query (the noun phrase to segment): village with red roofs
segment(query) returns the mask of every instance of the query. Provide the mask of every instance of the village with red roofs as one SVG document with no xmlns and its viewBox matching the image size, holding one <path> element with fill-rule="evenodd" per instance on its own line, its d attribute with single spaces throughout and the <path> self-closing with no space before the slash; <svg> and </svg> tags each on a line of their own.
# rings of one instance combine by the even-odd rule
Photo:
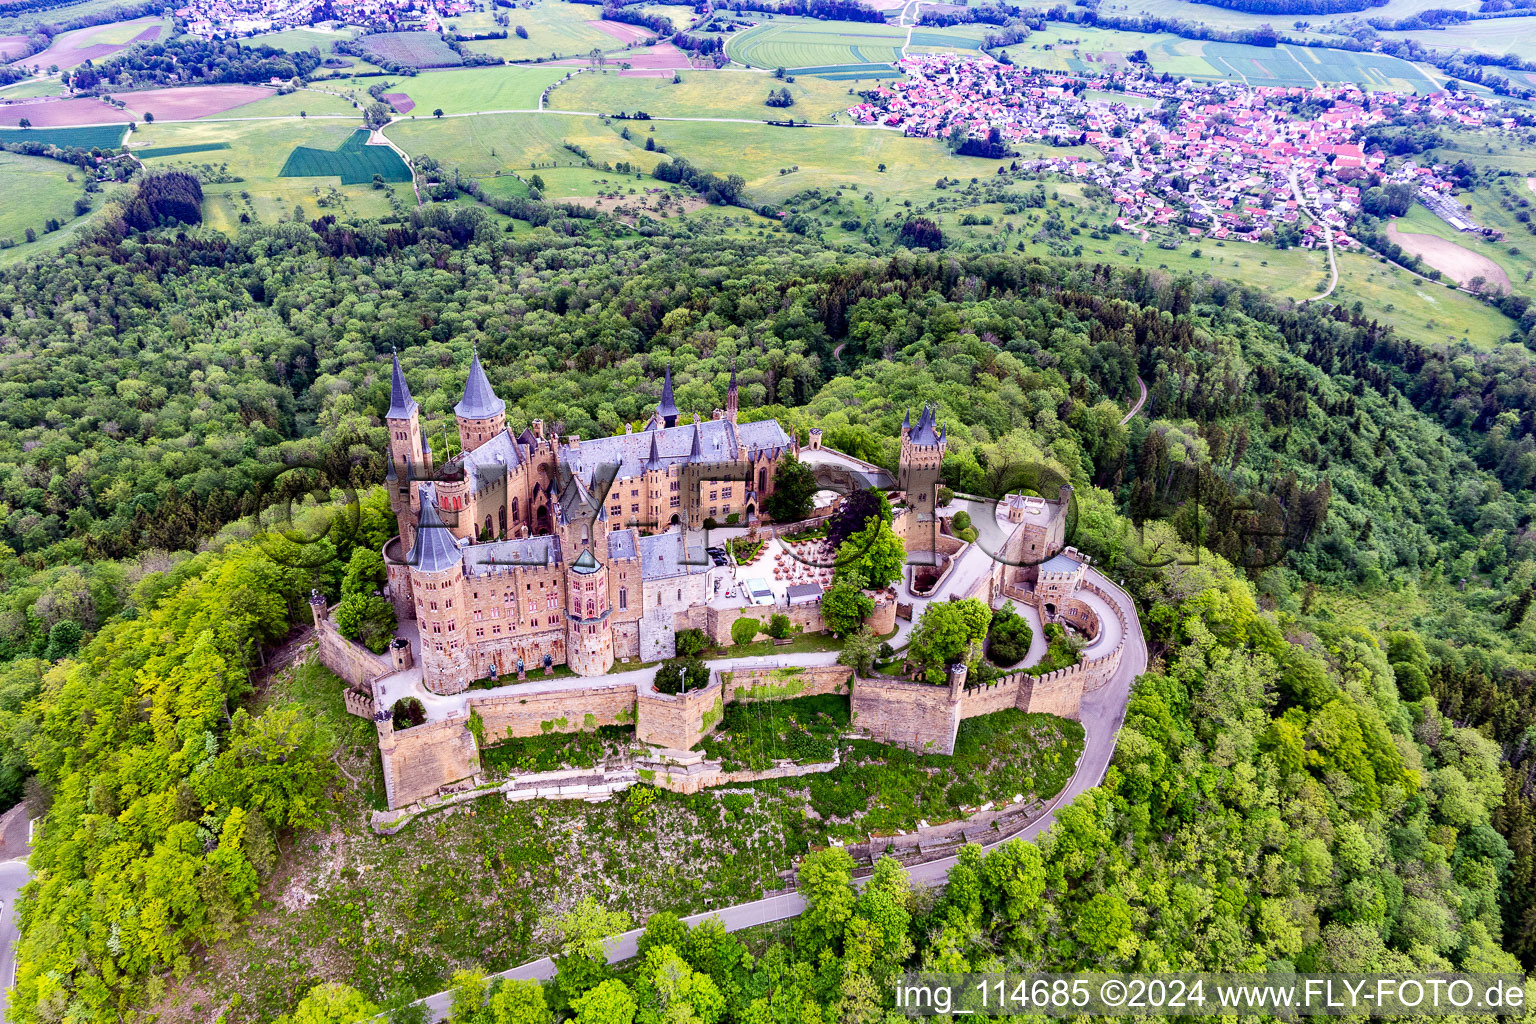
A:
<svg viewBox="0 0 1536 1024">
<path fill-rule="evenodd" d="M 1008 159 L 1014 145 L 1032 143 L 1097 149 L 1104 159 L 1092 160 L 1081 153 L 1016 162 L 1015 166 L 1056 173 L 1103 187 L 1121 210 L 1116 225 L 1132 233 L 1150 227 L 1181 230 L 1189 237 L 1269 242 L 1281 237 L 1307 248 L 1324 246 L 1326 231 L 1338 247 L 1355 246 L 1348 227 L 1359 212 L 1362 187 L 1398 181 L 1413 185 L 1426 206 L 1460 230 L 1478 230 L 1466 219 L 1456 224 L 1456 203 L 1443 201 L 1453 188 L 1450 166 L 1421 164 L 1364 148 L 1359 139 L 1368 128 L 1406 117 L 1468 127 L 1500 127 L 1499 118 L 1475 94 L 1442 90 L 1430 94 L 1365 92 L 1352 85 L 1320 85 L 1310 89 L 1193 82 L 1138 70 L 1087 78 L 967 56 L 932 54 L 903 58 L 897 64 L 906 77 L 870 90 L 847 112 L 857 122 L 903 131 L 908 136 L 946 139 L 966 153 Z"/>
</svg>

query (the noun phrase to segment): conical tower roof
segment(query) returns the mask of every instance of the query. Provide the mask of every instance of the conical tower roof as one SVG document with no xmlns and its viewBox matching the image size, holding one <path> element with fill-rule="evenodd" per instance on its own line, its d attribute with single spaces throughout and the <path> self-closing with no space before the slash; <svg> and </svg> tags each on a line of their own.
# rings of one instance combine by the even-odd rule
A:
<svg viewBox="0 0 1536 1024">
<path fill-rule="evenodd" d="M 455 407 L 455 413 L 460 417 L 467 419 L 484 419 L 493 417 L 504 413 L 505 403 L 495 393 L 485 373 L 476 348 L 472 361 L 462 399 Z"/>
<path fill-rule="evenodd" d="M 435 504 L 435 489 L 429 484 L 422 484 L 419 490 L 419 513 L 414 545 L 407 557 L 407 563 L 423 572 L 436 573 L 450 568 L 461 561 L 461 552 L 454 537 L 438 515 Z"/>
<path fill-rule="evenodd" d="M 415 414 L 418 407 L 412 396 L 404 377 L 397 353 L 392 353 L 391 399 L 387 419 L 405 419 Z"/>
<path fill-rule="evenodd" d="M 665 373 L 663 390 L 655 414 L 664 420 L 664 425 L 670 426 L 675 422 L 678 412 L 674 397 L 672 377 L 669 363 L 666 368 Z"/>
</svg>

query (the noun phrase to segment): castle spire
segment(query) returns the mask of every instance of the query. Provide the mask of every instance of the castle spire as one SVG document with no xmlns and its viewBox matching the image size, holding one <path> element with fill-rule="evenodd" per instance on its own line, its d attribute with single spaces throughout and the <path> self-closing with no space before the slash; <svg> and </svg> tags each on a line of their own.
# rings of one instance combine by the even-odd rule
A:
<svg viewBox="0 0 1536 1024">
<path fill-rule="evenodd" d="M 693 433 L 692 442 L 689 458 L 689 463 L 698 463 L 702 461 L 702 437 L 701 426 L 696 418 L 694 423 L 695 429 Z"/>
<path fill-rule="evenodd" d="M 418 407 L 412 396 L 404 377 L 397 353 L 392 350 L 392 369 L 390 406 L 387 415 L 387 419 L 407 419 L 416 413 Z"/>
<path fill-rule="evenodd" d="M 661 465 L 657 435 L 654 431 L 651 434 L 651 442 L 650 451 L 645 466 L 646 470 L 659 469 Z"/>
<path fill-rule="evenodd" d="M 677 425 L 678 411 L 674 398 L 673 386 L 670 363 L 668 363 L 665 370 L 664 385 L 660 400 L 657 407 L 656 414 L 662 421 L 662 425 L 669 428 Z"/>
<path fill-rule="evenodd" d="M 725 417 L 730 423 L 735 424 L 738 416 L 738 386 L 735 360 L 733 358 L 725 410 Z"/>
<path fill-rule="evenodd" d="M 455 406 L 455 412 L 458 417 L 472 420 L 489 419 L 504 413 L 505 403 L 495 393 L 479 359 L 476 344 L 462 400 Z"/>
</svg>

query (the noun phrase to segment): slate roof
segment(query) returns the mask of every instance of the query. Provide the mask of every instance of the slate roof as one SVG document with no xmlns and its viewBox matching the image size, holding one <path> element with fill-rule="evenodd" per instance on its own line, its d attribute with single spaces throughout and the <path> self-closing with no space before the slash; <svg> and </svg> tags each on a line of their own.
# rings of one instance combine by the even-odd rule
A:
<svg viewBox="0 0 1536 1024">
<path fill-rule="evenodd" d="M 634 559 L 637 555 L 634 530 L 620 530 L 610 534 L 608 540 L 610 560 L 629 559 Z"/>
<path fill-rule="evenodd" d="M 422 483 L 419 489 L 420 509 L 414 546 L 407 556 L 407 563 L 424 572 L 441 572 L 459 563 L 463 555 L 455 538 L 439 517 L 436 506 L 435 488 L 429 483 Z"/>
<path fill-rule="evenodd" d="M 911 428 L 910 440 L 913 444 L 923 446 L 937 446 L 943 438 L 943 431 L 936 431 L 936 409 L 929 405 L 925 404 L 917 424 Z M 910 413 L 904 422 L 905 427 L 910 420 Z"/>
<path fill-rule="evenodd" d="M 600 566 L 590 548 L 584 548 L 572 565 L 572 570 L 583 575 L 597 572 Z"/>
<path fill-rule="evenodd" d="M 1040 571 L 1056 573 L 1069 573 L 1077 571 L 1083 563 L 1078 559 L 1062 551 L 1040 565 Z"/>
<path fill-rule="evenodd" d="M 418 406 L 412 396 L 405 380 L 397 354 L 392 354 L 391 397 L 387 418 L 394 419 L 408 418 L 417 412 Z"/>
<path fill-rule="evenodd" d="M 562 444 L 562 461 L 585 481 L 590 481 L 597 467 L 617 463 L 619 467 L 616 479 L 628 479 L 642 475 L 651 461 L 654 448 L 655 464 L 665 468 L 695 462 L 711 464 L 733 461 L 737 456 L 738 444 L 745 447 L 750 456 L 765 452 L 779 453 L 790 446 L 790 439 L 776 420 L 762 420 L 737 426 L 724 419 L 689 424 L 581 441 L 577 450 Z M 696 434 L 699 454 L 694 454 Z"/>
<path fill-rule="evenodd" d="M 684 560 L 684 535 L 676 532 L 639 538 L 642 580 L 660 579 L 696 573 L 707 572 L 711 564 L 702 542 L 690 546 Z"/>
<path fill-rule="evenodd" d="M 786 593 L 787 600 L 790 605 L 795 605 L 819 601 L 823 592 L 822 586 L 816 582 L 800 584 L 793 584 L 788 587 Z"/>
<path fill-rule="evenodd" d="M 477 492 L 482 485 L 482 480 L 487 484 L 500 479 L 500 471 L 498 467 L 491 472 L 484 472 L 499 466 L 505 466 L 508 472 L 523 464 L 525 457 L 521 448 L 508 429 L 503 431 L 472 451 L 455 457 L 454 464 L 460 465 L 470 474 L 474 488 Z"/>
<path fill-rule="evenodd" d="M 553 535 L 482 543 L 470 546 L 463 553 L 466 569 L 473 574 L 480 574 L 516 566 L 528 567 L 551 566 L 559 562 L 559 552 L 558 541 Z"/>
<path fill-rule="evenodd" d="M 670 365 L 668 362 L 665 373 L 663 390 L 655 414 L 661 417 L 670 417 L 675 419 L 678 414 L 678 409 L 675 403 Z"/>
<path fill-rule="evenodd" d="M 455 413 L 459 416 L 468 419 L 485 419 L 504 413 L 505 403 L 496 396 L 475 350 L 462 399 L 455 407 Z"/>
</svg>

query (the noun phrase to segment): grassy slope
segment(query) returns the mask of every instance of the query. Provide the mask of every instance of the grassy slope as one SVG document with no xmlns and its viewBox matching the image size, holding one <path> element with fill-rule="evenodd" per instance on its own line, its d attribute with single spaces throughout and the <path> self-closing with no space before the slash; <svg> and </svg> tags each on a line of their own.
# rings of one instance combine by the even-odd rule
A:
<svg viewBox="0 0 1536 1024">
<path fill-rule="evenodd" d="M 58 161 L 0 151 L 0 238 L 13 238 L 19 245 L 2 253 L 6 262 L 25 257 L 45 247 L 42 241 L 30 246 L 23 241 L 25 228 L 31 227 L 42 239 L 45 220 L 56 217 L 62 224 L 74 219 L 73 203 L 82 195 L 83 186 L 74 168 Z M 77 181 L 66 180 L 74 172 Z"/>
</svg>

